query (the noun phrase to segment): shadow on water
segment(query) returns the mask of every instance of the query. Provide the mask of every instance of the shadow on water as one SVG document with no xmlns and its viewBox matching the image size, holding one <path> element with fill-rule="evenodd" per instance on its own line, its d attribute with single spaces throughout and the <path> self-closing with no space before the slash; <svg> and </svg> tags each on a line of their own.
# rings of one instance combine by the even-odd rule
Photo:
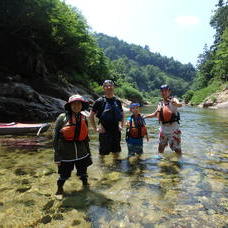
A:
<svg viewBox="0 0 228 228">
<path fill-rule="evenodd" d="M 116 200 L 115 201 L 109 198 L 108 198 L 103 194 L 95 191 L 88 187 L 81 190 L 68 192 L 65 196 L 59 208 L 59 211 L 64 212 L 68 212 L 71 210 L 75 209 L 81 211 L 85 213 L 85 220 L 93 224 L 93 227 L 99 227 L 99 218 L 103 218 L 104 221 L 109 222 L 113 217 L 113 213 L 115 213 L 116 209 L 125 206 L 125 207 L 130 205 L 127 204 Z"/>
<path fill-rule="evenodd" d="M 102 194 L 94 191 L 87 187 L 87 188 L 77 191 L 66 192 L 68 193 L 63 196 L 65 196 L 61 206 L 63 208 L 67 208 L 67 210 L 72 209 L 82 210 L 84 211 L 88 210 L 91 206 L 103 207 L 109 209 L 110 209 L 114 202 L 112 201 L 114 200 L 109 199 Z"/>
</svg>

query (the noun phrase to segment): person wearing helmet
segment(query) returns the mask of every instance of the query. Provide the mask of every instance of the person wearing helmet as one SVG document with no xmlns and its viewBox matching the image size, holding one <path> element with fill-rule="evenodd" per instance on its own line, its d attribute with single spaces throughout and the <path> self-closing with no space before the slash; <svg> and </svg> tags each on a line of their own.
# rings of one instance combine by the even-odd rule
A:
<svg viewBox="0 0 228 228">
<path fill-rule="evenodd" d="M 87 176 L 87 167 L 91 165 L 92 163 L 91 155 L 89 146 L 88 129 L 88 125 L 86 117 L 83 113 L 88 107 L 88 103 L 86 99 L 80 95 L 77 94 L 70 97 L 68 101 L 65 105 L 65 113 L 60 114 L 57 119 L 55 124 L 53 141 L 54 151 L 54 160 L 58 167 L 59 177 L 57 181 L 57 190 L 56 195 L 63 195 L 63 186 L 65 182 L 71 175 L 72 170 L 76 167 L 77 174 L 82 182 L 84 187 L 88 185 Z"/>
<path fill-rule="evenodd" d="M 99 133 L 99 152 L 101 160 L 103 160 L 104 155 L 108 155 L 111 151 L 113 154 L 115 159 L 117 158 L 121 150 L 120 142 L 121 140 L 121 131 L 123 127 L 124 122 L 122 105 L 119 99 L 114 96 L 114 85 L 113 81 L 109 80 L 105 80 L 103 84 L 104 95 L 96 100 L 92 108 L 91 115 L 90 113 L 91 124 L 95 132 Z M 95 120 L 95 115 L 99 120 L 97 128 Z"/>
<path fill-rule="evenodd" d="M 181 150 L 181 132 L 179 128 L 179 122 L 180 118 L 179 113 L 177 109 L 182 106 L 178 99 L 171 96 L 171 90 L 169 86 L 165 84 L 160 87 L 160 89 L 162 100 L 158 105 L 157 110 L 153 113 L 145 116 L 144 118 L 149 118 L 158 117 L 160 124 L 161 124 L 159 132 L 159 142 L 158 151 L 159 153 L 163 153 L 166 146 L 169 144 L 170 148 L 174 151 L 179 155 L 181 155 L 182 151 Z"/>
</svg>

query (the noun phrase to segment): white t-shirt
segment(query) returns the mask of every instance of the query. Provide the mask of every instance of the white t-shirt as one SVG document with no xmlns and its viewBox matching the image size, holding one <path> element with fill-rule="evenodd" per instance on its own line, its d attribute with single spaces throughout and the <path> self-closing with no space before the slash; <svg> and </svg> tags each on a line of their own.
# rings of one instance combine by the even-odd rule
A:
<svg viewBox="0 0 228 228">
<path fill-rule="evenodd" d="M 158 106 L 157 110 L 160 110 L 162 107 L 163 106 L 168 104 L 169 107 L 172 112 L 176 114 L 177 110 L 177 106 L 173 105 L 172 102 L 175 101 L 177 103 L 179 103 L 179 100 L 176 98 L 172 98 L 171 100 L 167 102 L 163 100 L 163 101 L 158 104 Z M 162 124 L 161 122 L 161 127 L 164 128 L 168 128 L 167 130 L 169 129 L 170 131 L 170 128 L 175 128 L 175 129 L 179 128 L 179 123 L 177 122 L 172 122 L 174 123 Z"/>
</svg>

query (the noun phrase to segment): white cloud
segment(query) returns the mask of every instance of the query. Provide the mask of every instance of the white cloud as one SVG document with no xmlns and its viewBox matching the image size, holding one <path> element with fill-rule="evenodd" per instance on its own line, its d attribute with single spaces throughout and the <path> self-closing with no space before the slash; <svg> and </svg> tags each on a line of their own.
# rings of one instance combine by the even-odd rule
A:
<svg viewBox="0 0 228 228">
<path fill-rule="evenodd" d="M 194 25 L 198 24 L 200 20 L 199 19 L 198 17 L 194 16 L 179 16 L 175 18 L 175 22 L 178 24 L 183 25 Z"/>
</svg>

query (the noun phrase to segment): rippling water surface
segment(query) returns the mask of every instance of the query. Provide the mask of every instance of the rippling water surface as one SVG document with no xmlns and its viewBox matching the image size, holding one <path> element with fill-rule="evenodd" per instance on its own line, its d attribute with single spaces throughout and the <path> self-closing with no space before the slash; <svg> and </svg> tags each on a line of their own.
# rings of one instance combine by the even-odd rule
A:
<svg viewBox="0 0 228 228">
<path fill-rule="evenodd" d="M 53 152 L 51 148 L 51 130 L 38 139 L 32 136 L 26 137 L 1 137 L 0 158 L 0 227 L 14 226 L 25 227 L 121 227 L 228 227 L 228 110 L 206 110 L 188 107 L 184 107 L 181 111 L 181 122 L 183 158 L 179 159 L 167 148 L 163 159 L 157 159 L 157 138 L 159 126 L 155 119 L 146 120 L 149 127 L 150 141 L 144 143 L 144 155 L 140 160 L 134 159 L 127 161 L 127 150 L 123 132 L 121 160 L 114 161 L 111 155 L 106 157 L 104 161 L 99 160 L 97 149 L 98 148 L 97 135 L 91 135 L 91 147 L 94 163 L 89 169 L 89 176 L 90 188 L 83 189 L 81 183 L 74 174 L 65 185 L 66 196 L 61 200 L 55 199 L 54 194 L 56 190 L 56 168 L 53 162 Z M 153 111 L 153 107 L 147 107 L 142 111 L 147 114 Z"/>
</svg>

